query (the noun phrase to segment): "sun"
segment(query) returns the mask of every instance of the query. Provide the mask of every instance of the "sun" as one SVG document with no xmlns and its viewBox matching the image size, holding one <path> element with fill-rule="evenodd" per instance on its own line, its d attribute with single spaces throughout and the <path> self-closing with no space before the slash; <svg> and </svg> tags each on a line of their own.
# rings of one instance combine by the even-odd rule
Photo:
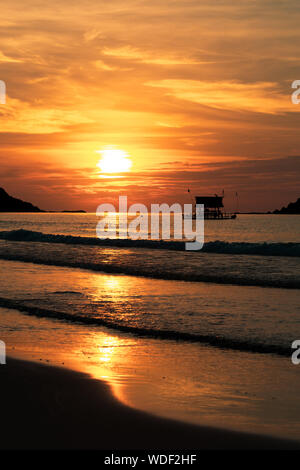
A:
<svg viewBox="0 0 300 470">
<path fill-rule="evenodd" d="M 118 149 L 109 148 L 107 149 L 96 151 L 101 154 L 101 158 L 97 164 L 103 173 L 118 173 L 125 172 L 129 171 L 132 165 L 132 162 L 129 155 L 125 151 Z"/>
</svg>

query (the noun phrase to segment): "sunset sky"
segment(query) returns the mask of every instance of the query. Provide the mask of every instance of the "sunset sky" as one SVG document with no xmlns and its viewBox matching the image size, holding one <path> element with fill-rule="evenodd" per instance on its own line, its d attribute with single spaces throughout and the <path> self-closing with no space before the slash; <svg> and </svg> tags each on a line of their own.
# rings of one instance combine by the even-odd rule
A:
<svg viewBox="0 0 300 470">
<path fill-rule="evenodd" d="M 0 79 L 6 82 L 7 100 L 5 105 L 0 105 L 0 185 L 13 195 L 29 201 L 44 209 L 81 209 L 95 211 L 99 203 L 117 201 L 119 195 L 128 195 L 130 202 L 188 202 L 187 187 L 195 194 L 225 193 L 229 210 L 234 207 L 233 196 L 238 191 L 241 210 L 274 210 L 300 197 L 299 179 L 300 161 L 300 105 L 291 104 L 292 82 L 300 79 L 299 50 L 300 13 L 299 0 L 241 0 L 237 1 L 177 0 L 54 0 L 50 2 L 35 0 L 14 0 L 1 4 L 0 53 Z M 98 164 L 104 152 L 113 151 L 130 161 L 130 165 L 116 164 L 116 173 L 109 171 L 109 166 Z"/>
</svg>

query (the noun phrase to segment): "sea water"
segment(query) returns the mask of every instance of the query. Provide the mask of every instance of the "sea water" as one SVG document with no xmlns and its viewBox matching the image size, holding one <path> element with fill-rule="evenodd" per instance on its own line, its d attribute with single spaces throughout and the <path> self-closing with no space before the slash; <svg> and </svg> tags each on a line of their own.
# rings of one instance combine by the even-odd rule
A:
<svg viewBox="0 0 300 470">
<path fill-rule="evenodd" d="M 96 214 L 0 214 L 0 308 L 1 340 L 6 341 L 8 353 L 21 357 L 58 363 L 84 370 L 111 383 L 118 398 L 130 405 L 159 414 L 188 421 L 284 436 L 300 438 L 300 416 L 297 394 L 300 384 L 299 368 L 291 362 L 291 343 L 300 337 L 299 296 L 300 273 L 299 252 L 300 217 L 277 215 L 240 215 L 237 220 L 205 221 L 205 248 L 198 252 L 185 252 L 179 242 L 168 245 L 157 240 L 156 245 L 141 245 L 129 240 L 121 247 L 116 244 L 101 245 L 95 236 Z"/>
</svg>

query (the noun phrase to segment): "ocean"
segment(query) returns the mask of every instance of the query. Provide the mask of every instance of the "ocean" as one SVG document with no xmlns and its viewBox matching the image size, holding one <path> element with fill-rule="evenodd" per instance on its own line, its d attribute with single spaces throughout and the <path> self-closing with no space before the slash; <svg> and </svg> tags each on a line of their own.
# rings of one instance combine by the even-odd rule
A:
<svg viewBox="0 0 300 470">
<path fill-rule="evenodd" d="M 299 296 L 300 278 L 300 217 L 289 215 L 239 215 L 236 220 L 205 221 L 205 243 L 202 251 L 185 251 L 182 241 L 113 240 L 101 241 L 96 238 L 96 214 L 69 214 L 57 213 L 11 214 L 2 213 L 0 217 L 0 314 L 1 340 L 5 341 L 10 355 L 77 368 L 109 382 L 118 398 L 131 406 L 165 416 L 197 423 L 300 439 L 300 410 L 297 398 L 300 384 L 300 367 L 291 363 L 292 342 L 300 338 Z"/>
</svg>

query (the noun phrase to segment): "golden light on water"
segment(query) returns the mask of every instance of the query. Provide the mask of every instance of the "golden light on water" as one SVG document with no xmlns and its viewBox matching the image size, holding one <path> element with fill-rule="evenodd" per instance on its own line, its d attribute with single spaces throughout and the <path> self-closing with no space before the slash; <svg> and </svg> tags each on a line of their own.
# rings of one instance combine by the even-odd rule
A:
<svg viewBox="0 0 300 470">
<path fill-rule="evenodd" d="M 117 347 L 119 342 L 117 338 L 111 337 L 108 336 L 103 342 L 103 343 L 100 347 L 99 345 L 99 350 L 100 354 L 99 359 L 100 362 L 111 362 L 113 358 L 113 355 L 116 354 L 115 349 L 115 347 Z"/>
<path fill-rule="evenodd" d="M 100 169 L 102 173 L 121 173 L 130 171 L 132 166 L 132 162 L 130 156 L 124 150 L 112 148 L 108 148 L 103 150 L 99 150 L 96 152 L 101 154 L 101 158 L 97 164 Z"/>
</svg>

